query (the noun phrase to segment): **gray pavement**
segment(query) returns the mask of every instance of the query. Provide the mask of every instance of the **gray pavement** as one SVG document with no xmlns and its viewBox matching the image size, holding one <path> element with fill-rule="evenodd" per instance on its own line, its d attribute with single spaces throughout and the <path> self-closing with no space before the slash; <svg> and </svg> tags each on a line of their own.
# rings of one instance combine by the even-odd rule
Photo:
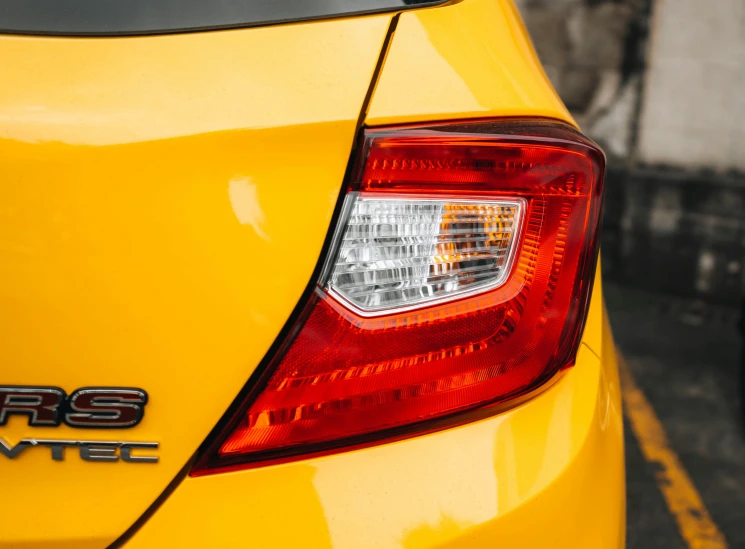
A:
<svg viewBox="0 0 745 549">
<path fill-rule="evenodd" d="M 674 298 L 607 283 L 604 288 L 607 307 L 617 344 L 626 359 L 632 373 L 662 422 L 672 447 L 677 453 L 701 496 L 708 511 L 732 548 L 745 548 L 745 435 L 739 398 L 739 364 L 740 342 L 737 329 L 738 309 L 734 306 L 707 305 L 691 299 Z M 626 427 L 628 538 L 628 549 L 682 548 L 686 546 L 654 480 L 655 464 L 646 462 L 631 431 Z"/>
</svg>

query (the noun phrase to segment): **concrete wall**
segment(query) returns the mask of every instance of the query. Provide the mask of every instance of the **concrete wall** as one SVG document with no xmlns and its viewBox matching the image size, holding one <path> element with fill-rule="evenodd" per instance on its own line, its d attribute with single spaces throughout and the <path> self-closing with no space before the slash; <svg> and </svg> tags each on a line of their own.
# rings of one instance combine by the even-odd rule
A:
<svg viewBox="0 0 745 549">
<path fill-rule="evenodd" d="M 632 39 L 638 32 L 639 22 L 646 22 L 644 9 L 648 0 L 593 1 L 589 0 L 519 0 L 518 4 L 539 55 L 553 84 L 584 130 L 603 144 L 613 159 L 625 159 L 631 155 L 634 121 L 638 111 L 639 75 L 640 70 L 636 52 L 639 46 Z"/>
<path fill-rule="evenodd" d="M 653 5 L 650 29 L 650 39 L 637 147 L 639 161 L 650 164 L 663 164 L 689 168 L 712 168 L 719 171 L 733 169 L 745 171 L 745 0 L 656 0 Z"/>
</svg>

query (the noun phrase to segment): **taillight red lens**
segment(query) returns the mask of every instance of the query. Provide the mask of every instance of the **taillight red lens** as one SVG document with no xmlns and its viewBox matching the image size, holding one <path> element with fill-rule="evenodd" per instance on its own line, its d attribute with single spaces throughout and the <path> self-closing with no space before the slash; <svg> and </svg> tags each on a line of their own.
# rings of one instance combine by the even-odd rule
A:
<svg viewBox="0 0 745 549">
<path fill-rule="evenodd" d="M 604 157 L 596 146 L 568 125 L 545 121 L 480 121 L 365 131 L 359 166 L 348 191 L 326 265 L 288 342 L 200 458 L 192 474 L 201 474 L 406 436 L 452 425 L 497 410 L 496 404 L 531 391 L 575 360 L 596 263 Z"/>
</svg>

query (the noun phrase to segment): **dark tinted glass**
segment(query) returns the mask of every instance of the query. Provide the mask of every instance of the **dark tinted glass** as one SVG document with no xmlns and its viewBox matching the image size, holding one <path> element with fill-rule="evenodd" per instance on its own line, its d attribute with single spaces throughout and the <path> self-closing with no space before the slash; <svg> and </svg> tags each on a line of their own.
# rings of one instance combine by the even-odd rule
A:
<svg viewBox="0 0 745 549">
<path fill-rule="evenodd" d="M 440 4 L 447 0 L 0 0 L 0 33 L 10 33 L 52 35 L 129 35 L 183 32 L 227 28 L 236 28 L 402 9 L 409 7 Z"/>
</svg>

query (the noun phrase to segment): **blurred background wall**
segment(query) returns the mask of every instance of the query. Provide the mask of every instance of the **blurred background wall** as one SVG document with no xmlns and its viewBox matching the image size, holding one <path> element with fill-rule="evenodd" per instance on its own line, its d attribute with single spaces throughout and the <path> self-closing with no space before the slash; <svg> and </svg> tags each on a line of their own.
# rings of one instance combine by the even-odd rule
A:
<svg viewBox="0 0 745 549">
<path fill-rule="evenodd" d="M 605 148 L 609 161 L 603 243 L 604 275 L 650 289 L 731 302 L 743 294 L 745 285 L 745 0 L 516 0 L 550 79 L 584 130 Z"/>
</svg>

